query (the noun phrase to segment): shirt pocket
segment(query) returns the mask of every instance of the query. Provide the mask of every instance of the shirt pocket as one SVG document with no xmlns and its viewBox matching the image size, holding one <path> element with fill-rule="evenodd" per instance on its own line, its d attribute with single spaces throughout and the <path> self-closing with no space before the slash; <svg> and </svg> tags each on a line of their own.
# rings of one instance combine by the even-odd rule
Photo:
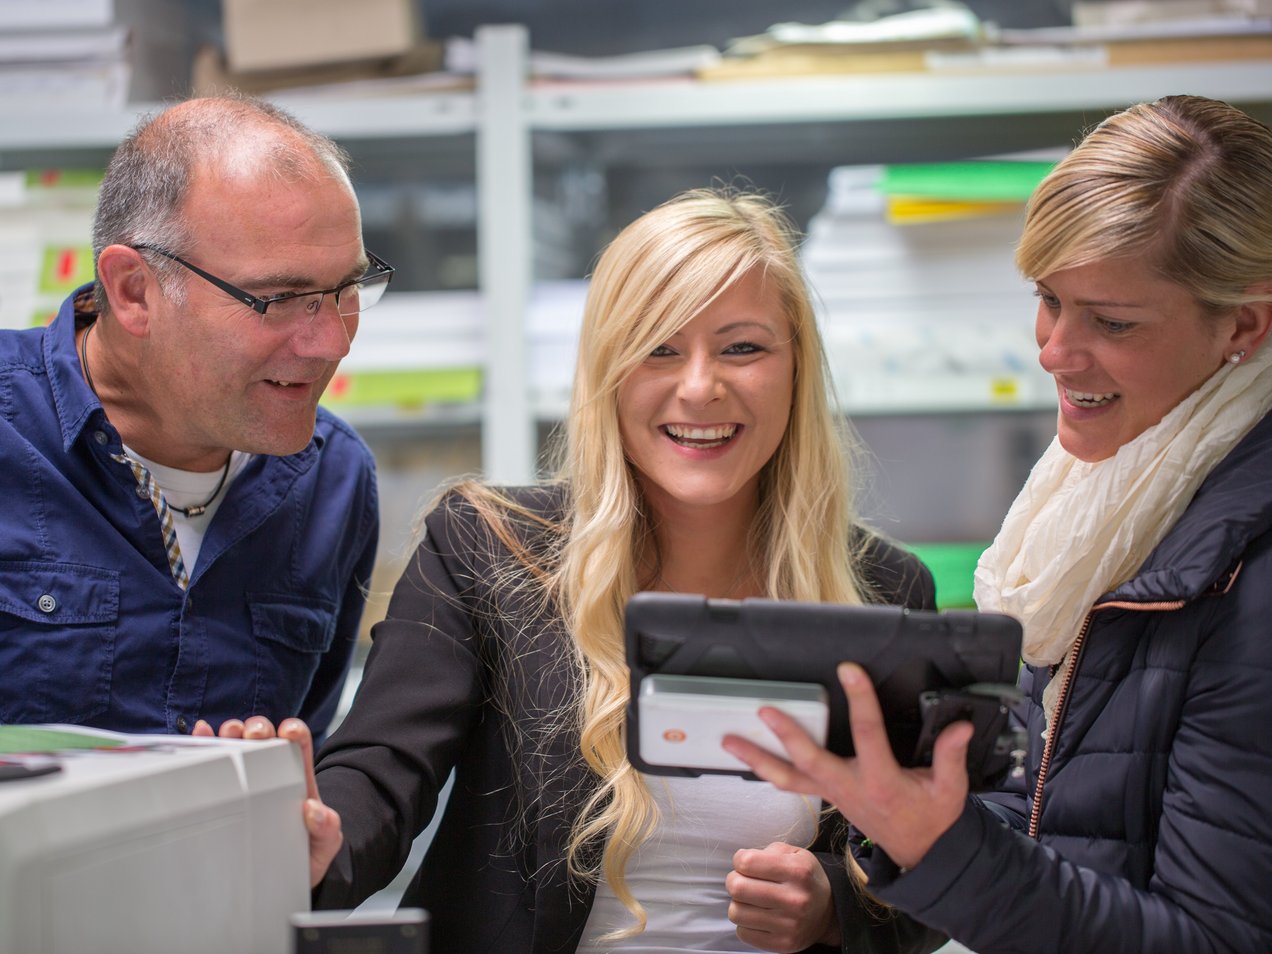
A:
<svg viewBox="0 0 1272 954">
<path fill-rule="evenodd" d="M 335 605 L 324 600 L 293 595 L 265 594 L 248 594 L 257 660 L 256 697 L 251 711 L 269 716 L 275 720 L 298 714 L 324 654 L 330 650 L 334 639 L 337 616 Z"/>
<path fill-rule="evenodd" d="M 119 612 L 119 571 L 74 564 L 31 561 L 0 561 L 0 722 L 25 723 L 48 722 L 84 723 L 108 710 Z"/>
</svg>

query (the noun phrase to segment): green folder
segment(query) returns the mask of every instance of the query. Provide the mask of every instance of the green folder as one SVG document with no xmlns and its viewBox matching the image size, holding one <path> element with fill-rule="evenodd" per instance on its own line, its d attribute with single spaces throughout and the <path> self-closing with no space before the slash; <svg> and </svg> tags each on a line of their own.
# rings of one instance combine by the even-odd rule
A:
<svg viewBox="0 0 1272 954">
<path fill-rule="evenodd" d="M 974 608 L 973 591 L 973 579 L 975 568 L 981 554 L 990 544 L 986 541 L 973 542 L 905 544 L 932 571 L 935 580 L 937 603 L 939 609 Z"/>
<path fill-rule="evenodd" d="M 888 165 L 879 183 L 880 192 L 890 196 L 914 196 L 955 201 L 979 201 L 1002 202 L 1025 201 L 1055 164 L 1047 161 L 973 160 L 961 162 Z"/>
</svg>

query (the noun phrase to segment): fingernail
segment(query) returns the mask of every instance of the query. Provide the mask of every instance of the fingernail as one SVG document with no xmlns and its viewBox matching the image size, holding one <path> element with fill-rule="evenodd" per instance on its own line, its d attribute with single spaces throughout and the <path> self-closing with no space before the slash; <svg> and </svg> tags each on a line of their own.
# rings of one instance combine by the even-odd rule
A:
<svg viewBox="0 0 1272 954">
<path fill-rule="evenodd" d="M 318 826 L 324 823 L 326 819 L 326 810 L 324 806 L 311 799 L 306 801 L 305 808 L 306 822 L 312 826 Z"/>
</svg>

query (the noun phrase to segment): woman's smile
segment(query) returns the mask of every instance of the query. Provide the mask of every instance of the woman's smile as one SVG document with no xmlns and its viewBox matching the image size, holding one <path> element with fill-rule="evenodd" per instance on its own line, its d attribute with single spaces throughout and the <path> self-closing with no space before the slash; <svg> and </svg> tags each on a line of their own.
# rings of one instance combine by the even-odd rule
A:
<svg viewBox="0 0 1272 954">
<path fill-rule="evenodd" d="M 726 446 L 741 429 L 741 425 L 736 424 L 701 426 L 681 424 L 666 424 L 661 428 L 671 441 L 679 446 L 697 450 L 708 450 Z"/>
</svg>

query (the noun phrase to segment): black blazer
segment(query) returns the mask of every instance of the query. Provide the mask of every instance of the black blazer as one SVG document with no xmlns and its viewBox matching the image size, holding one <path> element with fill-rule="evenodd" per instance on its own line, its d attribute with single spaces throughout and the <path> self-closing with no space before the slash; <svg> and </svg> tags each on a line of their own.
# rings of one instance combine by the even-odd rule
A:
<svg viewBox="0 0 1272 954">
<path fill-rule="evenodd" d="M 590 910 L 595 886 L 568 877 L 564 859 L 570 826 L 596 782 L 577 753 L 577 734 L 547 732 L 548 723 L 572 712 L 570 640 L 556 614 L 508 584 L 509 554 L 466 500 L 454 493 L 426 518 L 427 534 L 396 587 L 386 619 L 373 628 L 374 642 L 353 709 L 321 751 L 317 779 L 323 800 L 342 815 L 344 848 L 314 894 L 315 907 L 352 908 L 394 878 L 407 858 L 413 839 L 431 821 L 441 789 L 453 769 L 456 780 L 435 836 L 402 904 L 429 910 L 434 949 L 445 954 L 570 952 L 576 950 Z M 815 848 L 830 876 L 847 938 L 865 931 L 887 951 L 902 937 L 925 933 L 904 918 L 873 917 L 863 925 L 854 889 L 831 842 L 843 830 L 840 822 L 823 822 Z M 935 606 L 932 575 L 914 556 L 872 537 L 865 572 L 881 600 L 925 609 Z M 562 515 L 563 498 L 560 488 L 524 488 L 512 494 L 550 520 Z M 546 545 L 548 531 L 529 523 L 518 532 L 532 550 Z"/>
</svg>

